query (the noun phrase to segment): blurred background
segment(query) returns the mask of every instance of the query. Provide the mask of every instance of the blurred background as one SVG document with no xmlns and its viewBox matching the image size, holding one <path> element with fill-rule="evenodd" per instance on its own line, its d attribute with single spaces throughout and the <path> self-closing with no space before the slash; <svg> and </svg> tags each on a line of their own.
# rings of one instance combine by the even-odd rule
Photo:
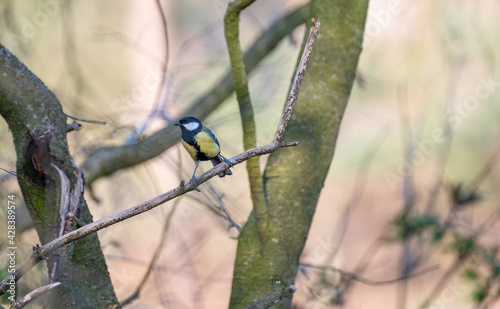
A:
<svg viewBox="0 0 500 309">
<path fill-rule="evenodd" d="M 293 302 L 296 308 L 417 308 L 433 293 L 432 308 L 494 308 L 499 288 L 500 259 L 496 253 L 500 244 L 498 218 L 500 202 L 500 169 L 496 164 L 500 149 L 500 76 L 498 72 L 500 49 L 499 1 L 448 1 L 371 0 L 357 80 L 344 117 L 334 157 L 302 258 L 303 265 L 296 281 L 298 289 Z M 71 152 L 78 164 L 99 147 L 122 144 L 152 133 L 184 116 L 182 111 L 209 90 L 230 67 L 222 28 L 226 0 L 161 1 L 168 37 L 156 1 L 55 1 L 4 0 L 0 4 L 0 43 L 10 50 L 56 94 L 66 114 L 86 119 L 106 121 L 106 125 L 84 123 L 80 131 L 67 134 Z M 220 214 L 217 207 L 223 202 L 238 225 L 244 224 L 251 208 L 245 165 L 236 166 L 233 177 L 214 178 L 198 192 L 190 193 L 147 213 L 98 232 L 118 299 L 123 300 L 133 293 L 144 276 L 155 250 L 161 254 L 138 298 L 127 308 L 224 308 L 228 305 L 238 232 Z M 190 178 L 194 165 L 185 151 L 177 146 L 148 162 L 95 181 L 92 188 L 97 203 L 87 191 L 86 199 L 95 220 L 133 206 L 177 186 L 181 180 Z M 259 146 L 270 142 L 279 121 L 297 59 L 304 30 L 302 25 L 276 47 L 250 75 L 250 91 L 255 108 Z M 244 50 L 274 22 L 307 2 L 296 0 L 258 1 L 243 12 L 240 29 Z M 234 94 L 204 122 L 220 140 L 223 155 L 230 157 L 242 152 L 242 132 Z M 12 138 L 5 122 L 0 120 L 0 167 L 13 172 L 16 161 Z M 28 256 L 39 238 L 21 215 L 18 264 Z M 41 263 L 19 282 L 19 290 L 27 292 L 41 285 L 47 276 Z M 15 194 L 18 205 L 24 204 L 15 178 L 2 171 L 0 195 L 5 202 L 7 194 Z M 351 280 L 328 266 L 356 274 L 370 281 Z M 386 281 L 424 272 L 410 280 Z M 158 94 L 164 68 L 166 72 L 164 90 Z M 0 223 L 1 235 L 6 235 L 6 227 Z M 2 278 L 7 275 L 5 266 L 1 269 Z M 206 172 L 211 164 L 201 163 Z M 7 261 L 2 253 L 0 266 Z M 2 205 L 0 217 L 7 212 Z M 426 271 L 437 264 L 439 269 Z"/>
</svg>

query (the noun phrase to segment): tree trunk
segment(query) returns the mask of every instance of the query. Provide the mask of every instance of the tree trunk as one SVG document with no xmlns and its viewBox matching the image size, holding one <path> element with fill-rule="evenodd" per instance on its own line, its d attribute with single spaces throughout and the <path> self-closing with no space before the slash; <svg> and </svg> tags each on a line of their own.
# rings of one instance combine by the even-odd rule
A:
<svg viewBox="0 0 500 309">
<path fill-rule="evenodd" d="M 0 45 L 0 113 L 6 121 L 12 134 L 16 151 L 18 181 L 42 245 L 75 227 L 66 217 L 71 212 L 78 221 L 84 224 L 93 221 L 83 196 L 83 179 L 80 169 L 70 156 L 66 139 L 67 125 L 61 106 L 52 92 L 8 50 Z M 97 235 L 93 234 L 64 247 L 52 254 L 47 261 L 49 272 L 49 276 L 62 283 L 50 293 L 49 308 L 110 308 L 119 307 L 109 276 Z M 61 206 L 68 205 L 67 210 L 60 214 Z"/>
<path fill-rule="evenodd" d="M 275 291 L 293 284 L 298 270 L 299 261 L 309 230 L 319 196 L 332 160 L 342 117 L 351 91 L 362 46 L 362 41 L 368 4 L 368 0 L 312 0 L 310 18 L 321 19 L 321 27 L 294 112 L 285 135 L 285 141 L 300 141 L 299 146 L 280 150 L 270 155 L 264 175 L 264 182 L 268 212 L 265 221 L 264 228 L 257 227 L 253 212 L 240 234 L 233 280 L 230 308 L 245 308 L 260 300 L 264 299 Z M 278 304 L 275 308 L 291 308 L 291 296 Z M 305 30 L 306 38 L 309 32 Z"/>
</svg>

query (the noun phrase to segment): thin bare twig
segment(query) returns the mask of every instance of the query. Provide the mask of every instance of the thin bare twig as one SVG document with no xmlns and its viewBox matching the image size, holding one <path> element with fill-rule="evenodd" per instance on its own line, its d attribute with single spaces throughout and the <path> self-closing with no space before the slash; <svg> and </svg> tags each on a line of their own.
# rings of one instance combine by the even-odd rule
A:
<svg viewBox="0 0 500 309">
<path fill-rule="evenodd" d="M 419 308 L 423 309 L 428 308 L 432 301 L 434 301 L 439 295 L 446 286 L 446 284 L 450 279 L 452 275 L 459 271 L 462 267 L 467 257 L 464 257 L 464 259 L 459 259 L 455 260 L 453 264 L 448 268 L 434 287 L 431 292 L 424 301 L 419 307 Z"/>
<path fill-rule="evenodd" d="M 370 266 L 379 250 L 381 249 L 383 240 L 384 240 L 384 236 L 380 236 L 379 238 L 374 241 L 368 246 L 359 262 L 358 262 L 356 267 L 355 267 L 353 272 L 359 274 L 361 274 L 366 271 L 366 269 Z M 389 233 L 389 228 L 386 228 L 382 235 L 387 235 L 388 231 Z M 345 291 L 349 287 L 350 283 L 347 283 L 346 286 Z"/>
<path fill-rule="evenodd" d="M 478 189 L 480 185 L 489 174 L 493 171 L 499 160 L 498 159 L 500 156 L 500 145 L 498 145 L 496 149 L 489 157 L 483 167 L 478 174 L 472 181 L 470 187 L 471 190 L 478 190 Z"/>
<path fill-rule="evenodd" d="M 155 267 L 159 257 L 164 247 L 164 243 L 166 238 L 168 229 L 169 229 L 171 220 L 179 203 L 181 200 L 179 197 L 174 203 L 165 221 L 160 239 L 154 253 L 148 266 L 147 270 L 139 284 L 134 292 L 121 303 L 121 306 L 124 307 L 140 296 L 141 291 L 148 279 L 151 273 Z"/>
<path fill-rule="evenodd" d="M 259 300 L 257 303 L 250 305 L 252 306 L 247 307 L 247 309 L 267 309 L 272 307 L 276 305 L 283 300 L 290 297 L 295 293 L 297 289 L 294 285 L 290 285 L 290 286 L 284 288 L 280 290 L 274 291 L 269 295 L 263 299 Z"/>
<path fill-rule="evenodd" d="M 145 130 L 150 119 L 158 114 L 161 100 L 164 88 L 165 88 L 167 71 L 168 71 L 169 53 L 169 47 L 168 30 L 166 17 L 161 4 L 160 0 L 155 0 L 155 4 L 160 16 L 162 24 L 163 37 L 164 37 L 165 58 L 161 65 L 160 82 L 157 88 L 154 100 L 154 104 L 151 111 L 146 118 L 143 123 L 136 128 L 129 139 L 131 143 L 138 139 L 142 134 Z"/>
<path fill-rule="evenodd" d="M 205 201 L 201 198 L 195 195 L 191 195 L 187 196 L 187 198 L 192 200 L 201 205 L 205 207 L 212 213 L 218 217 L 224 220 L 228 220 L 228 224 L 230 222 L 225 214 L 215 205 L 210 202 L 206 201 Z"/>
<path fill-rule="evenodd" d="M 60 285 L 62 283 L 60 282 L 56 282 L 45 286 L 40 287 L 32 291 L 25 296 L 19 301 L 12 304 L 11 309 L 19 309 L 24 307 L 32 301 L 54 288 Z"/>
<path fill-rule="evenodd" d="M 398 104 L 399 110 L 400 122 L 402 130 L 405 134 L 406 143 L 405 152 L 405 162 L 409 162 L 404 165 L 403 174 L 402 194 L 403 200 L 403 213 L 407 213 L 411 212 L 414 205 L 414 194 L 413 186 L 415 153 L 418 146 L 417 143 L 417 136 L 413 136 L 410 119 L 409 109 L 407 99 L 407 83 L 404 87 L 400 87 L 398 93 L 400 104 Z M 415 265 L 413 257 L 414 255 L 411 244 L 411 240 L 407 238 L 402 240 L 402 254 L 400 264 L 400 268 L 401 276 L 404 277 L 410 273 Z M 408 280 L 402 280 L 398 287 L 396 299 L 397 308 L 406 308 L 408 284 Z"/>
<path fill-rule="evenodd" d="M 419 308 L 423 309 L 428 308 L 431 304 L 440 294 L 446 286 L 446 282 L 448 282 L 453 274 L 455 274 L 460 271 L 463 267 L 465 263 L 471 256 L 475 251 L 476 248 L 472 247 L 457 257 L 453 263 L 445 272 L 426 298 L 419 307 Z M 480 226 L 476 228 L 471 236 L 476 241 L 480 235 L 481 235 L 486 231 L 500 219 L 500 213 L 495 213 L 495 214 L 487 218 Z"/>
<path fill-rule="evenodd" d="M 84 122 L 98 124 L 104 125 L 108 123 L 104 121 L 92 120 L 85 119 L 72 116 L 65 113 L 63 113 L 66 117 L 74 120 Z"/>
<path fill-rule="evenodd" d="M 155 110 L 159 104 L 161 97 L 162 92 L 165 82 L 166 78 L 166 74 L 168 70 L 169 54 L 169 45 L 168 30 L 166 17 L 161 4 L 160 0 L 155 0 L 156 5 L 161 18 L 162 23 L 162 27 L 164 39 L 165 57 L 164 62 L 162 68 L 162 72 L 159 87 L 156 94 L 155 99 L 153 110 Z"/>
<path fill-rule="evenodd" d="M 380 148 L 389 135 L 390 131 L 383 130 L 385 134 L 377 138 L 368 149 L 364 155 L 357 172 L 353 191 L 349 201 L 343 212 L 341 218 L 338 222 L 334 242 L 337 245 L 325 262 L 326 266 L 332 264 L 339 251 L 349 224 L 350 217 L 351 215 L 359 204 L 366 187 L 368 175 L 373 161 Z"/>
<path fill-rule="evenodd" d="M 300 61 L 298 66 L 286 104 L 284 110 L 283 114 L 286 115 L 281 120 L 278 126 L 273 142 L 278 142 L 282 141 L 287 126 L 296 102 L 306 70 L 308 64 L 311 57 L 312 50 L 317 38 L 321 24 L 321 20 L 313 21 L 313 25 L 310 29 L 310 32 Z"/>
<path fill-rule="evenodd" d="M 373 286 L 390 284 L 404 280 L 412 279 L 413 278 L 426 274 L 439 268 L 439 266 L 437 265 L 432 266 L 415 273 L 409 274 L 408 275 L 393 279 L 384 281 L 376 281 L 364 278 L 354 273 L 349 272 L 330 266 L 319 266 L 308 264 L 301 263 L 300 266 L 310 268 L 321 270 L 327 270 L 334 271 L 340 273 L 344 277 L 348 279 L 360 282 L 364 284 Z"/>
<path fill-rule="evenodd" d="M 209 183 L 209 188 L 215 197 L 218 203 L 220 208 L 232 225 L 236 228 L 239 233 L 241 232 L 241 228 L 233 219 L 227 208 L 221 198 L 213 187 Z"/>
<path fill-rule="evenodd" d="M 451 144 L 453 137 L 453 132 L 450 121 L 449 116 L 445 111 L 443 119 L 442 129 L 444 136 L 444 141 L 439 150 L 439 168 L 436 174 L 436 179 L 434 184 L 431 188 L 430 194 L 426 206 L 426 210 L 427 212 L 435 210 L 437 198 L 443 184 L 443 176 L 445 173 L 446 166 L 450 153 Z M 456 101 L 458 85 L 464 69 L 465 63 L 465 59 L 456 59 L 453 64 L 452 70 L 449 75 L 446 88 L 446 100 L 445 109 L 447 110 L 452 108 Z"/>
</svg>

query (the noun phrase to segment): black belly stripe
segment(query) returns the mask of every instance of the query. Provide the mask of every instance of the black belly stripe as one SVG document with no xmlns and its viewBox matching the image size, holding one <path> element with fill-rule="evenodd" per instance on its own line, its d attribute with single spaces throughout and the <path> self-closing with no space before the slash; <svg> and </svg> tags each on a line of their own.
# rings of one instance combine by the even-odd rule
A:
<svg viewBox="0 0 500 309">
<path fill-rule="evenodd" d="M 187 143 L 195 148 L 196 152 L 196 159 L 200 161 L 205 161 L 213 159 L 215 157 L 208 157 L 205 153 L 201 152 L 199 145 L 195 142 L 188 143 L 187 141 Z"/>
<path fill-rule="evenodd" d="M 204 153 L 202 153 L 199 146 L 196 142 L 194 138 L 196 134 L 200 132 L 201 130 L 199 131 L 194 131 L 196 132 L 188 131 L 183 131 L 182 135 L 182 139 L 188 144 L 195 148 L 197 154 L 196 155 L 196 159 L 200 161 L 205 161 L 213 159 L 215 157 L 209 157 Z"/>
<path fill-rule="evenodd" d="M 200 151 L 198 151 L 197 154 L 196 158 L 201 161 L 206 161 L 211 159 L 214 157 L 208 157 L 203 153 Z"/>
</svg>

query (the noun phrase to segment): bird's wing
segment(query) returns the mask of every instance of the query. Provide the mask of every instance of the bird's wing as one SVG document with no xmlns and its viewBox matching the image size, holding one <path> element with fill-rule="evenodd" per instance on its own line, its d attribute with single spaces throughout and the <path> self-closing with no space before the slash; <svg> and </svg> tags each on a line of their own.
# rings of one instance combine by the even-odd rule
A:
<svg viewBox="0 0 500 309">
<path fill-rule="evenodd" d="M 219 142 L 216 137 L 213 133 L 212 131 L 207 128 L 203 127 L 203 132 L 206 132 L 213 140 L 219 147 L 220 149 L 220 146 Z"/>
</svg>

